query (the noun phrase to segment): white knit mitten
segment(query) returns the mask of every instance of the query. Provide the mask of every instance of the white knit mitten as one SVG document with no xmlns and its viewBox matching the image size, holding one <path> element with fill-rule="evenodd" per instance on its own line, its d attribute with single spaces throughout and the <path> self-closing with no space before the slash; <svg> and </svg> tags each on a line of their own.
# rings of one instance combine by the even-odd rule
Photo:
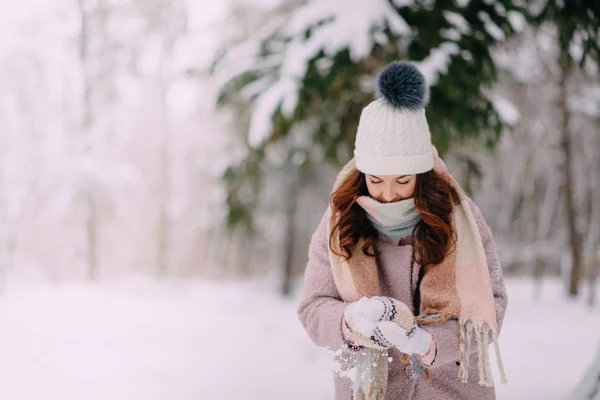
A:
<svg viewBox="0 0 600 400">
<path fill-rule="evenodd" d="M 400 301 L 389 297 L 381 296 L 377 296 L 369 298 L 364 297 L 346 307 L 342 324 L 342 333 L 347 342 L 362 346 L 381 349 L 390 348 L 395 345 L 388 341 L 377 328 L 377 324 L 383 321 L 392 322 L 405 329 L 406 332 L 410 332 L 416 324 L 413 313 L 407 305 Z"/>
<path fill-rule="evenodd" d="M 431 345 L 432 335 L 424 329 L 415 324 L 413 328 L 408 333 L 402 326 L 395 322 L 385 321 L 376 323 L 376 328 L 387 342 L 391 343 L 395 347 L 402 352 L 407 354 L 411 354 L 415 353 L 420 355 L 424 355 L 428 353 Z"/>
<path fill-rule="evenodd" d="M 348 326 L 352 331 L 357 332 L 366 337 L 371 337 L 375 331 L 376 323 L 380 321 L 385 311 L 385 307 L 384 303 L 376 298 L 371 298 L 363 297 L 357 301 L 350 304 L 344 311 L 344 318 Z"/>
</svg>

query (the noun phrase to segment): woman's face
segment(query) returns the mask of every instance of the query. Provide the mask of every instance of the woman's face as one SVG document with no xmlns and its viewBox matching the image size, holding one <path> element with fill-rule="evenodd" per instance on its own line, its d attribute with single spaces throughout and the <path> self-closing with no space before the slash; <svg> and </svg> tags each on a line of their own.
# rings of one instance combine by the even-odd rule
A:
<svg viewBox="0 0 600 400">
<path fill-rule="evenodd" d="M 412 197 L 414 194 L 416 183 L 416 174 L 411 175 L 365 175 L 369 195 L 376 200 L 382 203 L 387 203 L 394 202 Z"/>
</svg>

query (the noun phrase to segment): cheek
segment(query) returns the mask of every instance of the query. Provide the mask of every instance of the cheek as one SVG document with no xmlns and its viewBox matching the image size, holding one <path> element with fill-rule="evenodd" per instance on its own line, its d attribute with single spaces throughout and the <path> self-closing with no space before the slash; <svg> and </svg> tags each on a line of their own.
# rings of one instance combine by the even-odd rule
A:
<svg viewBox="0 0 600 400">
<path fill-rule="evenodd" d="M 379 185 L 374 185 L 368 182 L 367 183 L 367 188 L 371 197 L 379 197 L 381 193 L 381 191 L 378 186 Z"/>
<path fill-rule="evenodd" d="M 406 185 L 399 185 L 400 187 L 399 192 L 402 196 L 404 198 L 408 198 L 413 196 L 414 194 L 415 186 L 416 186 L 414 182 L 412 182 Z"/>
</svg>

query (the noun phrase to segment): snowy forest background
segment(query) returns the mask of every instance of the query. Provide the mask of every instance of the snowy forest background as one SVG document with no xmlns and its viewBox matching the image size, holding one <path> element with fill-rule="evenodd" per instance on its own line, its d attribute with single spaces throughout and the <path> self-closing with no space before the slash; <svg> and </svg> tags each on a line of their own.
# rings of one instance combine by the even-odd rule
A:
<svg viewBox="0 0 600 400">
<path fill-rule="evenodd" d="M 509 307 L 501 341 L 509 384 L 497 389 L 499 398 L 535 399 L 546 398 L 600 399 L 600 306 L 596 294 L 600 269 L 600 75 L 598 68 L 600 9 L 594 1 L 424 0 L 229 0 L 225 1 L 157 0 L 3 0 L 0 15 L 0 328 L 0 373 L 9 380 L 0 389 L 0 397 L 13 400 L 45 398 L 152 399 L 331 398 L 329 355 L 311 344 L 294 316 L 311 234 L 325 210 L 335 171 L 350 158 L 359 111 L 372 99 L 376 72 L 390 60 L 414 60 L 431 84 L 428 117 L 434 142 L 452 173 L 476 201 L 492 230 L 509 289 Z M 227 384 L 227 374 L 235 376 L 241 385 Z"/>
</svg>

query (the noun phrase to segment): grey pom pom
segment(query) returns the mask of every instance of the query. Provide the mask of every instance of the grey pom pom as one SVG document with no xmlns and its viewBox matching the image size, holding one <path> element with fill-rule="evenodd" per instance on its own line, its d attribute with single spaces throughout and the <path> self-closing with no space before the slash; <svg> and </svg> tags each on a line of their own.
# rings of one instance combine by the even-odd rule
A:
<svg viewBox="0 0 600 400">
<path fill-rule="evenodd" d="M 415 110 L 425 107 L 426 84 L 424 76 L 415 66 L 406 62 L 394 62 L 387 65 L 380 74 L 378 82 L 379 92 L 387 101 L 390 105 L 398 109 L 404 109 Z"/>
</svg>

